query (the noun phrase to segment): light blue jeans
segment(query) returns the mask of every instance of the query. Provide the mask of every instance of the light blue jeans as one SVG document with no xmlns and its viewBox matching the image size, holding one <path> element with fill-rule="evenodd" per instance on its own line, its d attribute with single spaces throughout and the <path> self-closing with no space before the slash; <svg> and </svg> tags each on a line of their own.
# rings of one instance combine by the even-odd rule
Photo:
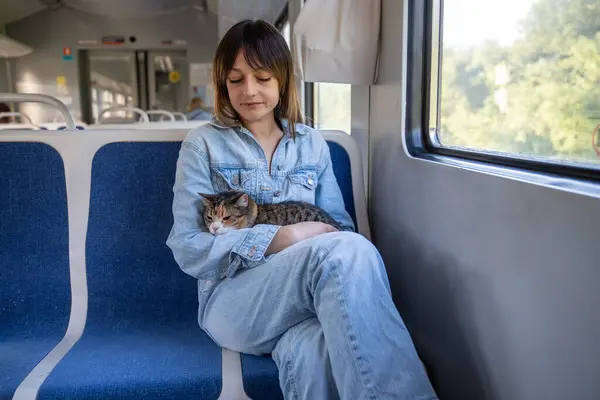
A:
<svg viewBox="0 0 600 400">
<path fill-rule="evenodd" d="M 370 242 L 358 234 L 347 232 L 337 232 L 317 236 L 299 243 L 269 257 L 260 265 L 238 271 L 234 276 L 219 283 L 214 290 L 206 293 L 205 307 L 200 310 L 199 321 L 202 328 L 222 347 L 241 352 L 258 355 L 271 353 L 279 369 L 280 384 L 286 399 L 324 400 L 329 399 L 365 399 L 424 400 L 437 399 L 408 332 L 392 300 L 385 268 L 379 253 Z"/>
</svg>

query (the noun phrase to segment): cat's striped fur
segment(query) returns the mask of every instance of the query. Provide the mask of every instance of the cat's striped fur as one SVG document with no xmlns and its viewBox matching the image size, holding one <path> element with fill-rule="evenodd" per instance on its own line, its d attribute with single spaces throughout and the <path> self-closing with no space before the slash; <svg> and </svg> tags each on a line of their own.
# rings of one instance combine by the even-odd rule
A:
<svg viewBox="0 0 600 400">
<path fill-rule="evenodd" d="M 306 202 L 294 201 L 287 201 L 279 203 L 258 205 L 250 196 L 240 191 L 227 191 L 214 194 L 200 194 L 204 203 L 203 218 L 205 224 L 211 233 L 219 235 L 228 231 L 252 227 L 257 224 L 269 224 L 282 226 L 309 221 L 324 222 L 339 230 L 342 229 L 339 223 L 318 206 Z"/>
</svg>

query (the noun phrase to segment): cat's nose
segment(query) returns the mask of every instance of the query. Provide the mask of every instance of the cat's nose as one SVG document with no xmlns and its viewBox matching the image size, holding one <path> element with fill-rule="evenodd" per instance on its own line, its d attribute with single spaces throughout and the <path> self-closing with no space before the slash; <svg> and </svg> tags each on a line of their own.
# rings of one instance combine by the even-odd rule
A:
<svg viewBox="0 0 600 400">
<path fill-rule="evenodd" d="M 222 224 L 220 223 L 212 222 L 209 227 L 209 231 L 214 234 L 217 231 L 222 227 Z"/>
</svg>

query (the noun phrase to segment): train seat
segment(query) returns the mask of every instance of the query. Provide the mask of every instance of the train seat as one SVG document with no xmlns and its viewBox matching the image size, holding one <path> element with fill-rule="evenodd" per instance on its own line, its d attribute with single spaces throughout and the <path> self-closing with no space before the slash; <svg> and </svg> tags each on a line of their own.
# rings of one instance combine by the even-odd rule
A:
<svg viewBox="0 0 600 400">
<path fill-rule="evenodd" d="M 197 289 L 195 280 L 180 271 L 165 243 L 172 224 L 172 189 L 180 144 L 187 132 L 183 130 L 164 131 L 152 130 L 89 130 L 78 133 L 58 131 L 39 131 L 34 135 L 22 132 L 30 141 L 45 142 L 71 154 L 64 158 L 63 179 L 54 179 L 56 174 L 44 157 L 28 158 L 26 171 L 15 171 L 13 175 L 39 174 L 50 174 L 50 178 L 40 181 L 31 193 L 34 199 L 14 203 L 15 195 L 0 194 L 0 207 L 18 207 L 19 203 L 38 204 L 39 191 L 47 192 L 53 203 L 26 216 L 44 228 L 52 221 L 53 230 L 37 230 L 36 247 L 51 233 L 53 240 L 39 250 L 63 271 L 49 277 L 42 275 L 50 283 L 27 293 L 29 297 L 47 303 L 46 298 L 61 299 L 61 307 L 56 308 L 57 319 L 40 318 L 42 328 L 57 331 L 47 344 L 11 381 L 12 391 L 63 336 L 69 316 L 69 247 L 67 236 L 82 237 L 79 251 L 86 253 L 82 269 L 86 288 L 73 298 L 79 310 L 84 309 L 82 328 L 74 343 L 49 370 L 40 372 L 39 390 L 33 386 L 38 399 L 73 398 L 166 399 L 207 398 L 281 398 L 277 369 L 272 358 L 238 354 L 218 347 L 197 325 Z M 367 219 L 360 159 L 353 139 L 343 132 L 325 131 L 324 135 L 330 147 L 334 171 L 343 194 L 346 206 L 360 233 L 370 238 Z M 69 231 L 67 224 L 67 197 L 69 197 L 69 220 L 85 222 L 80 231 Z M 12 280 L 17 291 L 29 283 L 23 274 Z M 2 266 L 2 273 L 16 273 L 12 262 Z M 8 244 L 25 254 L 31 251 L 9 240 Z M 79 175 L 78 185 L 64 179 L 65 170 L 67 176 Z M 0 136 L 0 145 L 12 145 L 10 136 Z M 14 369 L 15 361 L 9 359 L 4 370 Z M 80 273 L 71 264 L 71 277 Z M 28 146 L 47 146 L 39 142 Z M 3 305 L 11 301 L 0 297 Z M 69 141 L 60 140 L 68 133 Z M 19 315 L 27 315 L 25 308 Z M 13 183 L 0 181 L 7 186 Z"/>
<path fill-rule="evenodd" d="M 172 399 L 200 398 L 216 400 L 221 390 L 221 350 L 197 325 L 197 287 L 195 279 L 181 272 L 165 242 L 172 224 L 172 190 L 180 141 L 151 143 L 143 142 L 108 143 L 100 148 L 92 159 L 90 203 L 86 247 L 86 264 L 88 291 L 88 314 L 83 336 L 55 368 L 40 389 L 39 399 L 69 398 Z"/>
<path fill-rule="evenodd" d="M 19 385 L 30 372 L 64 337 L 69 321 L 71 302 L 69 267 L 69 237 L 64 163 L 59 153 L 46 143 L 10 142 L 0 142 L 0 235 L 0 399 L 10 399 Z"/>
</svg>

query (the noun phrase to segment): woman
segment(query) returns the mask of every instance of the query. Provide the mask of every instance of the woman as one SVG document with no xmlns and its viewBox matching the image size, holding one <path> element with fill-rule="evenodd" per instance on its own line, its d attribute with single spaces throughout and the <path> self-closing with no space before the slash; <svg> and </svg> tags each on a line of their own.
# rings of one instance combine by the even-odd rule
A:
<svg viewBox="0 0 600 400">
<path fill-rule="evenodd" d="M 299 102 L 293 80 L 291 54 L 283 38 L 274 27 L 263 21 L 242 21 L 231 28 L 219 44 L 214 61 L 215 121 L 190 132 L 182 145 L 178 161 L 173 203 L 174 225 L 167 242 L 182 270 L 199 280 L 199 324 L 220 346 L 244 353 L 272 355 L 279 369 L 280 384 L 286 399 L 436 399 L 404 324 L 392 301 L 384 264 L 375 247 L 363 237 L 353 232 L 354 226 L 344 207 L 342 196 L 333 173 L 327 144 L 318 132 L 302 124 Z M 324 223 L 301 223 L 288 226 L 260 225 L 215 236 L 209 233 L 199 217 L 203 206 L 199 193 L 213 193 L 228 189 L 244 190 L 260 203 L 278 202 L 290 199 L 308 201 L 319 205 L 340 223 L 345 231 L 339 232 Z"/>
</svg>

